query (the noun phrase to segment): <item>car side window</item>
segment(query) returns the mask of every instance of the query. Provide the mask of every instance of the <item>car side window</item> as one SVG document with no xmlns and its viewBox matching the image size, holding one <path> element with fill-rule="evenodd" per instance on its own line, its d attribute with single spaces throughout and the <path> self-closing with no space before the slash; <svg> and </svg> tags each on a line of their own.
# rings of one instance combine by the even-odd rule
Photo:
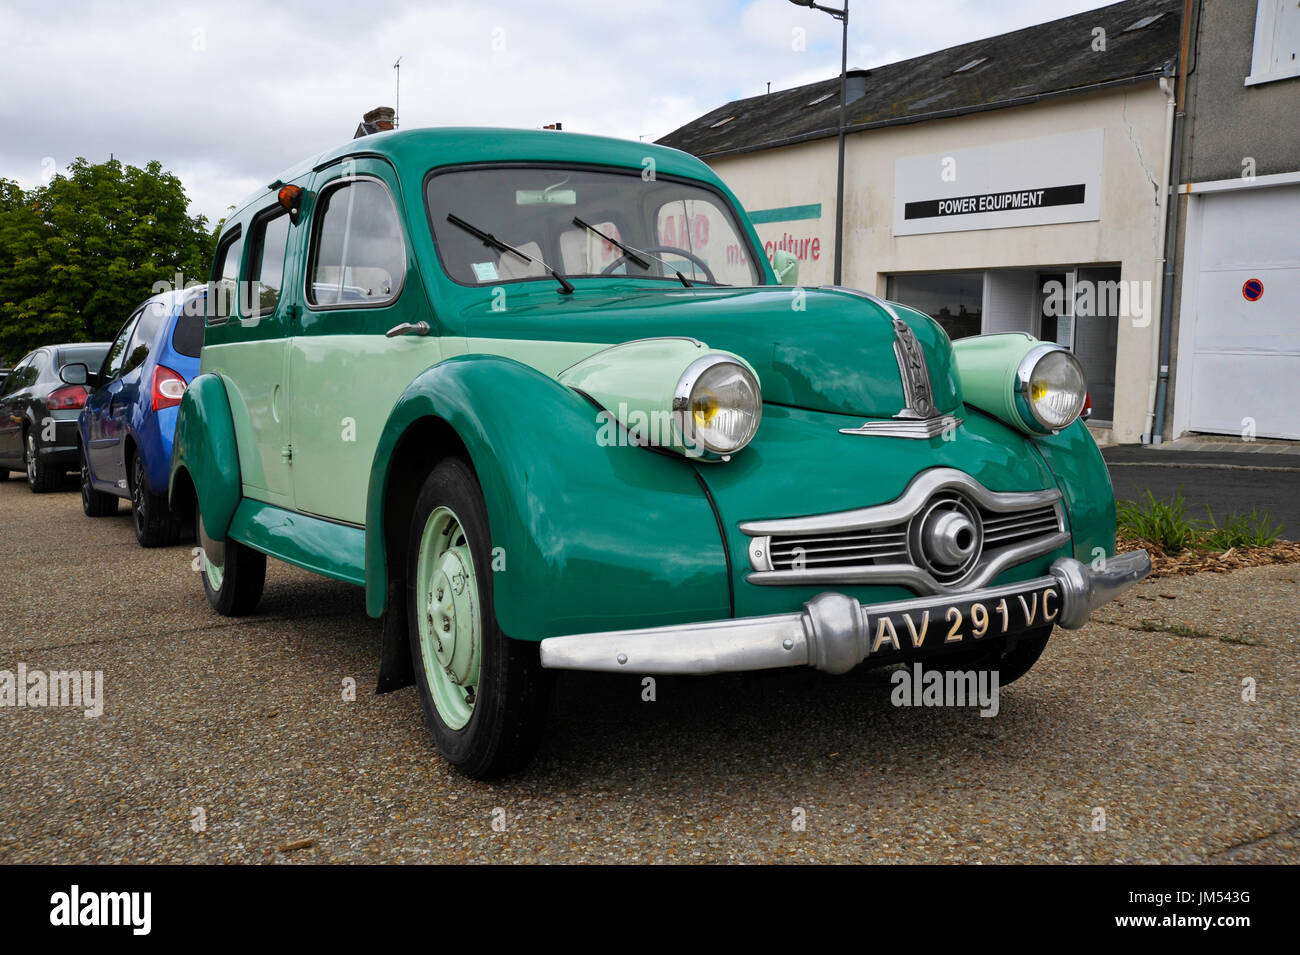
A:
<svg viewBox="0 0 1300 955">
<path fill-rule="evenodd" d="M 215 284 L 207 298 L 207 324 L 220 324 L 228 321 L 233 304 L 236 300 L 238 272 L 240 268 L 243 248 L 243 235 L 242 228 L 237 227 L 227 235 L 223 237 L 217 251 L 215 275 L 217 276 Z"/>
<path fill-rule="evenodd" d="M 24 380 L 33 355 L 29 354 L 22 359 L 14 368 L 5 380 L 2 393 L 7 396 L 16 392 L 24 387 Z"/>
<path fill-rule="evenodd" d="M 144 362 L 152 349 L 159 334 L 170 313 L 170 306 L 163 302 L 154 301 L 146 304 L 141 313 L 126 349 L 126 359 L 122 367 L 122 374 L 130 372 Z"/>
<path fill-rule="evenodd" d="M 251 238 L 248 281 L 257 292 L 252 306 L 254 315 L 274 313 L 281 294 L 286 250 L 289 235 L 290 217 L 284 209 L 258 219 L 251 231 Z"/>
<path fill-rule="evenodd" d="M 364 306 L 384 304 L 398 298 L 405 277 L 406 261 L 405 246 L 397 211 L 387 188 L 375 179 L 344 180 L 327 189 L 318 203 L 309 272 L 308 301 L 317 307 Z"/>
<path fill-rule="evenodd" d="M 123 326 L 113 341 L 106 355 L 101 371 L 101 375 L 104 381 L 110 381 L 121 373 L 127 357 L 127 346 L 142 311 L 142 308 L 132 315 Z"/>
</svg>

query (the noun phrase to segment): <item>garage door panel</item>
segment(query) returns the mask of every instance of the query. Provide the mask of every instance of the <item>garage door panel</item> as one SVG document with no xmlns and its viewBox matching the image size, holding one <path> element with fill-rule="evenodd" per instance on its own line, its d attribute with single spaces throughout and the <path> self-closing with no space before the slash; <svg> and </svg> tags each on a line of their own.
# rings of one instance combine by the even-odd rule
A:
<svg viewBox="0 0 1300 955">
<path fill-rule="evenodd" d="M 1300 439 L 1300 309 L 1294 304 L 1300 302 L 1300 187 L 1288 186 L 1198 196 L 1200 220 L 1191 357 L 1189 428 L 1194 431 L 1241 434 L 1252 418 L 1256 436 Z M 1252 277 L 1263 282 L 1264 294 L 1256 303 L 1245 300 L 1242 286 Z"/>
<path fill-rule="evenodd" d="M 1193 364 L 1192 418 L 1196 430 L 1229 434 L 1242 434 L 1247 425 L 1246 418 L 1254 419 L 1255 436 L 1300 439 L 1300 419 L 1293 398 L 1300 375 L 1300 356 L 1256 356 L 1235 354 L 1231 355 L 1196 355 Z"/>
</svg>

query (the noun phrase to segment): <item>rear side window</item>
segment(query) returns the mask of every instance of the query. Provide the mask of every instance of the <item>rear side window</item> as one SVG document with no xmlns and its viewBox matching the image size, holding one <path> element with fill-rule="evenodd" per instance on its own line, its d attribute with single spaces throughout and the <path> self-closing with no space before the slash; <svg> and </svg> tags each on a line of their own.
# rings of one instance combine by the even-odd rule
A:
<svg viewBox="0 0 1300 955">
<path fill-rule="evenodd" d="M 347 180 L 325 192 L 318 208 L 309 276 L 308 298 L 312 305 L 327 307 L 380 305 L 394 300 L 400 292 L 406 268 L 405 248 L 396 208 L 387 189 L 375 179 Z"/>
<path fill-rule="evenodd" d="M 282 211 L 278 214 L 263 218 L 254 225 L 251 235 L 251 250 L 248 279 L 256 290 L 254 314 L 267 314 L 275 311 L 282 289 L 285 255 L 289 231 L 290 219 L 287 212 Z"/>
<path fill-rule="evenodd" d="M 204 340 L 205 326 L 202 314 L 188 309 L 184 309 L 177 321 L 172 338 L 172 347 L 178 354 L 193 358 L 199 357 Z"/>
<path fill-rule="evenodd" d="M 237 228 L 228 236 L 223 238 L 218 248 L 215 272 L 216 278 L 215 285 L 208 297 L 207 313 L 209 322 L 220 323 L 227 321 L 233 304 L 236 300 L 238 274 L 241 262 L 243 247 L 243 238 L 242 229 Z"/>
</svg>

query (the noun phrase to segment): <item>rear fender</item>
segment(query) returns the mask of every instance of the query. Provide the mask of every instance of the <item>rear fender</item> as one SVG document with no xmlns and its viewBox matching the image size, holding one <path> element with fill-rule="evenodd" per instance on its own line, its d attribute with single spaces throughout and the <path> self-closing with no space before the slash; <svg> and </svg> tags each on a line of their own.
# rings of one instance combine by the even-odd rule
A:
<svg viewBox="0 0 1300 955">
<path fill-rule="evenodd" d="M 181 498 L 187 485 L 177 479 L 184 472 L 199 503 L 205 532 L 212 540 L 224 540 L 242 495 L 241 475 L 233 420 L 225 385 L 219 376 L 204 373 L 194 378 L 186 390 L 179 409 L 174 440 L 169 482 L 169 503 L 173 509 L 185 506 Z"/>
</svg>

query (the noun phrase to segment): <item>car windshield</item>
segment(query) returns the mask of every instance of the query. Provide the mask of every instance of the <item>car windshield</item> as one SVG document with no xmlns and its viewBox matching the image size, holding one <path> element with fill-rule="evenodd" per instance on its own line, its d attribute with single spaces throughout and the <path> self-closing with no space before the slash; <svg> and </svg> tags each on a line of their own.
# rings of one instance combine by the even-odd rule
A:
<svg viewBox="0 0 1300 955">
<path fill-rule="evenodd" d="M 700 185 L 662 177 L 644 177 L 640 174 L 540 166 L 536 167 L 484 167 L 439 173 L 429 178 L 426 197 L 436 247 L 445 272 L 459 284 L 490 285 L 523 280 L 552 281 L 546 266 L 569 278 L 623 276 L 679 283 L 753 286 L 764 281 L 731 205 L 719 194 Z M 495 240 L 491 243 L 455 223 L 459 219 Z M 634 251 L 632 255 L 597 232 Z M 523 255 L 500 248 L 503 242 Z"/>
</svg>

